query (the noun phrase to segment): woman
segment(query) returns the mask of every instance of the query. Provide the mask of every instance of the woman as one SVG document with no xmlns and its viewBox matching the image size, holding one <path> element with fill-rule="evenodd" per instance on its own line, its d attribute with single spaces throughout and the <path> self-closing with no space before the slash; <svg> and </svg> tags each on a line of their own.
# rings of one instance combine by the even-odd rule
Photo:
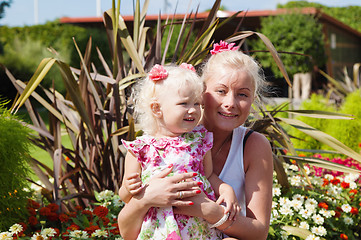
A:
<svg viewBox="0 0 361 240">
<path fill-rule="evenodd" d="M 203 192 L 197 194 L 197 187 L 195 182 L 189 180 L 192 176 L 192 172 L 162 179 L 171 172 L 171 167 L 152 179 L 146 187 L 127 204 L 119 214 L 118 221 L 121 234 L 124 239 L 136 239 L 144 217 L 150 207 L 156 207 L 171 206 L 175 207 L 175 212 L 191 216 L 201 217 L 211 224 L 215 224 L 224 234 L 240 239 L 266 239 L 268 233 L 272 199 L 272 184 L 273 164 L 270 144 L 264 136 L 258 133 L 252 132 L 241 126 L 246 120 L 249 115 L 251 106 L 256 96 L 262 87 L 263 79 L 260 75 L 260 67 L 252 58 L 236 50 L 230 45 L 222 43 L 213 50 L 212 55 L 204 67 L 203 76 L 206 87 L 204 95 L 204 114 L 202 123 L 209 131 L 213 132 L 214 140 L 212 152 L 213 171 L 225 182 L 233 187 L 241 208 L 241 214 L 232 219 L 225 219 L 223 207 L 217 204 L 223 200 L 221 198 L 214 202 L 207 198 Z"/>
</svg>

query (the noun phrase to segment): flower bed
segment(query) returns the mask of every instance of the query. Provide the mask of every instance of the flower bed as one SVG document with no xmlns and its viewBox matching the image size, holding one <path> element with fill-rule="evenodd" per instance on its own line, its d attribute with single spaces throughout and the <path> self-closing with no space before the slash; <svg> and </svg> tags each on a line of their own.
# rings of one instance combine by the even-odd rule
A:
<svg viewBox="0 0 361 240">
<path fill-rule="evenodd" d="M 359 213 L 361 209 L 361 197 L 360 192 L 361 180 L 360 175 L 343 173 L 305 165 L 304 169 L 313 186 L 311 188 L 306 178 L 302 176 L 299 166 L 295 163 L 285 164 L 286 173 L 292 188 L 287 193 L 283 193 L 274 175 L 273 204 L 270 230 L 268 239 L 348 239 L 361 239 L 361 218 Z M 0 239 L 29 239 L 33 240 L 50 239 L 122 239 L 119 233 L 116 218 L 122 207 L 122 203 L 117 195 L 108 190 L 95 194 L 98 203 L 84 209 L 77 205 L 76 211 L 67 213 L 58 213 L 59 206 L 53 203 L 42 206 L 37 202 L 32 200 L 28 201 L 27 209 L 30 215 L 26 223 L 19 223 L 12 225 L 8 231 L 0 233 Z M 361 170 L 361 165 L 352 159 L 334 159 L 329 161 L 340 163 Z"/>
<path fill-rule="evenodd" d="M 285 164 L 286 171 L 291 188 L 289 192 L 283 194 L 275 176 L 274 178 L 273 201 L 269 239 L 304 239 L 308 240 L 315 239 L 361 239 L 361 218 L 359 212 L 361 211 L 360 180 L 360 175 L 356 174 L 348 174 L 305 165 L 304 170 L 312 184 L 312 188 L 308 183 L 306 178 L 302 176 L 299 166 L 293 162 L 290 164 Z M 329 161 L 340 163 L 361 170 L 361 165 L 352 159 L 334 159 Z"/>
</svg>

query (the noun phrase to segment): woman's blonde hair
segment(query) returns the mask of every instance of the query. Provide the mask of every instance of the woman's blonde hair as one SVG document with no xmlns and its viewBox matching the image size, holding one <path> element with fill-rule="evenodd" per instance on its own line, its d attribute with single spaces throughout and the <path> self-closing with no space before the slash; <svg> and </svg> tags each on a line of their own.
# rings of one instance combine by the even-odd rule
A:
<svg viewBox="0 0 361 240">
<path fill-rule="evenodd" d="M 189 88 L 189 91 L 197 97 L 201 98 L 204 90 L 204 85 L 202 81 L 198 75 L 194 71 L 184 68 L 176 66 L 163 66 L 168 73 L 168 77 L 162 80 L 155 81 L 149 80 L 149 75 L 145 78 L 139 81 L 133 88 L 132 97 L 131 97 L 134 103 L 134 114 L 136 121 L 141 129 L 146 133 L 152 135 L 156 133 L 158 124 L 157 123 L 157 119 L 154 115 L 151 108 L 151 103 L 155 101 L 159 101 L 160 96 L 167 93 L 167 90 L 172 89 L 176 89 Z"/>
<path fill-rule="evenodd" d="M 248 73 L 251 78 L 252 78 L 255 92 L 254 91 L 255 96 L 261 96 L 264 91 L 265 93 L 267 84 L 265 80 L 262 68 L 259 65 L 253 58 L 241 52 L 236 50 L 230 51 L 225 51 L 217 53 L 211 56 L 208 60 L 203 67 L 203 71 L 202 78 L 205 83 L 210 79 L 220 76 L 219 74 L 226 74 L 230 76 L 230 77 L 239 72 L 244 71 Z"/>
</svg>

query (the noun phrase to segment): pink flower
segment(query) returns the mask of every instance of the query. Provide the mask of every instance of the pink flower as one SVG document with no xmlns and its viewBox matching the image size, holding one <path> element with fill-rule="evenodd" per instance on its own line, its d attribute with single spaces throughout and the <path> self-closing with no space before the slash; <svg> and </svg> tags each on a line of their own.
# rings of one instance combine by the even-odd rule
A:
<svg viewBox="0 0 361 240">
<path fill-rule="evenodd" d="M 153 81 L 157 81 L 166 79 L 168 77 L 168 73 L 164 68 L 162 65 L 156 64 L 151 70 L 149 73 L 149 79 Z"/>
<path fill-rule="evenodd" d="M 181 68 L 188 69 L 194 72 L 196 72 L 196 71 L 192 64 L 182 63 L 179 67 Z"/>
<path fill-rule="evenodd" d="M 211 54 L 214 55 L 221 52 L 227 51 L 231 51 L 238 50 L 239 47 L 238 46 L 234 47 L 235 43 L 230 43 L 230 44 L 226 42 L 221 40 L 219 44 L 217 43 L 213 44 L 213 50 L 210 51 Z"/>
<path fill-rule="evenodd" d="M 167 240 L 181 240 L 180 236 L 174 231 L 168 235 L 166 239 Z"/>
</svg>

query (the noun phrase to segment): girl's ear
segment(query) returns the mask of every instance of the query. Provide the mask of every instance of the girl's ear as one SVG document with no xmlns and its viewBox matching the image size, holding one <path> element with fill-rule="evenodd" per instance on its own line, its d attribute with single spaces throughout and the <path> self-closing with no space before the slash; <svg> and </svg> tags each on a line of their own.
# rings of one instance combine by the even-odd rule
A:
<svg viewBox="0 0 361 240">
<path fill-rule="evenodd" d="M 150 106 L 153 114 L 156 118 L 160 118 L 162 117 L 162 113 L 161 108 L 159 103 L 155 101 L 154 101 L 152 102 L 151 102 Z"/>
</svg>

